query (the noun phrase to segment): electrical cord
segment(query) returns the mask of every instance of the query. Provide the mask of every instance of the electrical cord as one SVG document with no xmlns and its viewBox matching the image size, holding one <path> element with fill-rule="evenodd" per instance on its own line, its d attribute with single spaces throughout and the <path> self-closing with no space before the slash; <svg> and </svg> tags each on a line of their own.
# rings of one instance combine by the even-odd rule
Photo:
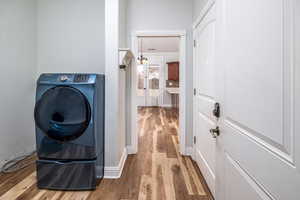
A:
<svg viewBox="0 0 300 200">
<path fill-rule="evenodd" d="M 35 154 L 35 151 L 34 151 L 27 154 L 20 156 L 8 161 L 2 166 L 1 171 L 1 172 L 6 174 L 8 173 L 12 173 L 18 171 L 27 167 L 35 162 L 36 161 L 29 160 L 31 161 L 26 161 L 26 159 L 30 157 L 34 154 Z"/>
</svg>

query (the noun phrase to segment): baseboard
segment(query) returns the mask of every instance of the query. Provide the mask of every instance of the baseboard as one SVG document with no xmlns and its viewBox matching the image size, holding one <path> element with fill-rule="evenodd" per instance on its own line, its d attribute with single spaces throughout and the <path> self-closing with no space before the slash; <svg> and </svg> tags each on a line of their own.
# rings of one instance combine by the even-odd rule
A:
<svg viewBox="0 0 300 200">
<path fill-rule="evenodd" d="M 24 150 L 14 154 L 8 158 L 2 158 L 0 161 L 0 170 L 3 167 L 5 163 L 18 157 L 22 156 L 27 155 L 35 151 L 35 144 L 34 146 L 30 146 L 24 149 Z"/>
<path fill-rule="evenodd" d="M 118 166 L 109 167 L 105 167 L 104 174 L 104 178 L 109 179 L 119 179 L 121 177 L 122 173 L 127 157 L 127 148 L 124 148 L 124 150 L 120 160 Z"/>
<path fill-rule="evenodd" d="M 170 104 L 165 104 L 161 105 L 161 107 L 171 108 L 173 106 Z"/>
<path fill-rule="evenodd" d="M 193 153 L 194 155 L 193 151 L 193 147 L 186 147 L 186 152 L 185 152 L 187 156 L 189 156 L 193 157 Z"/>
<path fill-rule="evenodd" d="M 131 145 L 132 146 L 127 146 L 126 149 L 127 149 L 127 153 L 128 155 L 137 154 L 137 152 L 136 148 L 135 148 Z"/>
</svg>

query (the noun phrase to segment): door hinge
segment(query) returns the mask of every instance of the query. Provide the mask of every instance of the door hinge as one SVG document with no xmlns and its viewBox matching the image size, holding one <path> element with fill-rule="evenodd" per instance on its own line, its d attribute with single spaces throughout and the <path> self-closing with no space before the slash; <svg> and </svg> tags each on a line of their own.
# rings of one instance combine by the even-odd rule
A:
<svg viewBox="0 0 300 200">
<path fill-rule="evenodd" d="M 197 46 L 197 42 L 198 41 L 194 40 L 194 44 L 193 44 L 195 48 Z"/>
<path fill-rule="evenodd" d="M 196 96 L 197 92 L 196 88 L 194 88 L 194 96 Z"/>
<path fill-rule="evenodd" d="M 196 144 L 196 136 L 194 136 L 194 144 Z"/>
</svg>

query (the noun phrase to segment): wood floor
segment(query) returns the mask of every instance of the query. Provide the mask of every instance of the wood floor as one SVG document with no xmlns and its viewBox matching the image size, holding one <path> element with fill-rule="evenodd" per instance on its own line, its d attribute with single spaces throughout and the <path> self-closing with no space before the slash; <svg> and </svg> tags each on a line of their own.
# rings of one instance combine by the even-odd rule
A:
<svg viewBox="0 0 300 200">
<path fill-rule="evenodd" d="M 75 192 L 40 190 L 36 188 L 36 176 L 34 164 L 18 172 L 11 174 L 0 174 L 0 200 L 54 200 L 58 199 L 63 200 L 83 200 L 87 199 L 96 200 L 190 200 L 208 200 L 212 199 L 204 180 L 196 164 L 188 157 L 180 156 L 178 150 L 179 143 L 178 138 L 178 113 L 174 109 L 152 108 L 139 108 L 139 153 L 136 155 L 129 155 L 121 178 L 116 180 L 104 179 L 95 191 Z"/>
</svg>

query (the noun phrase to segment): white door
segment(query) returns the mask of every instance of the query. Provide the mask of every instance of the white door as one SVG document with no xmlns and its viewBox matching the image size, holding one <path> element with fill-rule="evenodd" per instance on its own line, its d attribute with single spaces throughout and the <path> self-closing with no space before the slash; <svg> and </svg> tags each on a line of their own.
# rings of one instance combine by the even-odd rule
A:
<svg viewBox="0 0 300 200">
<path fill-rule="evenodd" d="M 162 60 L 163 60 L 161 56 L 152 56 L 146 55 L 147 58 L 149 63 L 144 65 L 138 65 L 137 68 L 137 98 L 138 106 L 150 107 L 155 106 L 161 106 L 163 102 L 163 95 L 162 91 L 163 85 L 163 67 L 162 69 L 163 64 Z"/>
<path fill-rule="evenodd" d="M 215 94 L 216 96 L 215 85 L 216 84 L 215 77 L 215 71 L 216 71 L 214 63 L 215 59 L 215 7 L 212 7 L 194 31 L 194 38 L 195 42 L 194 51 L 194 124 L 194 156 L 201 170 L 212 193 L 215 194 L 215 153 L 216 139 L 210 135 L 210 129 L 216 128 L 217 118 L 212 114 L 216 101 Z"/>
<path fill-rule="evenodd" d="M 147 69 L 146 65 L 137 64 L 137 71 L 136 69 L 137 77 L 136 82 L 137 82 L 136 86 L 137 86 L 136 94 L 136 98 L 137 106 L 142 106 L 142 107 L 146 106 L 146 98 L 147 80 Z"/>
<path fill-rule="evenodd" d="M 300 73 L 299 47 L 300 39 L 299 24 L 300 0 L 221 0 L 216 2 L 217 10 L 217 53 L 216 62 L 217 74 L 216 78 L 217 88 L 217 100 L 221 105 L 220 135 L 217 139 L 216 186 L 216 200 L 300 200 L 300 194 Z"/>
<path fill-rule="evenodd" d="M 149 65 L 147 69 L 147 81 L 146 100 L 146 106 L 160 106 L 161 103 L 160 102 L 161 89 L 160 85 L 161 79 L 160 75 L 161 70 L 161 66 L 159 65 Z"/>
</svg>

